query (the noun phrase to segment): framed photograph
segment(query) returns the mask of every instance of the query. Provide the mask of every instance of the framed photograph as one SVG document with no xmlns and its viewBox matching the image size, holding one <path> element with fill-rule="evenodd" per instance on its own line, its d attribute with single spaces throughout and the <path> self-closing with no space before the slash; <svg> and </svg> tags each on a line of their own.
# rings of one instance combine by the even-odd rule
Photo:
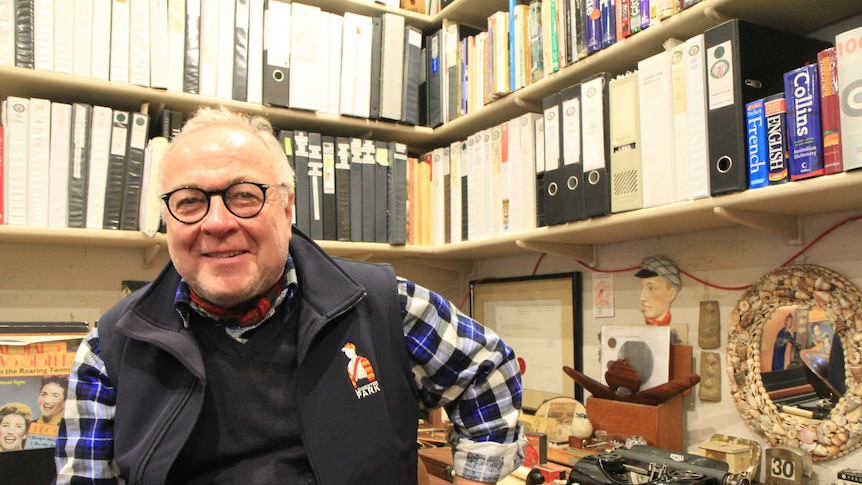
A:
<svg viewBox="0 0 862 485">
<path fill-rule="evenodd" d="M 513 348 L 522 368 L 523 400 L 522 406 L 525 410 L 534 411 L 546 400 L 562 396 L 573 397 L 579 401 L 583 400 L 583 389 L 562 371 L 562 367 L 566 366 L 583 371 L 581 277 L 579 272 L 470 281 L 470 311 L 472 317 L 494 331 Z"/>
</svg>

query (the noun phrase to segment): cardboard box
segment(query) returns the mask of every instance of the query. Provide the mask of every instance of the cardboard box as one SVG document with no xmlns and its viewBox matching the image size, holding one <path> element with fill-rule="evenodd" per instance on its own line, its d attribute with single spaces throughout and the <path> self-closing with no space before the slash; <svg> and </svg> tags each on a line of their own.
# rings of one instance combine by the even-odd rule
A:
<svg viewBox="0 0 862 485">
<path fill-rule="evenodd" d="M 744 445 L 718 441 L 703 441 L 699 446 L 703 455 L 709 458 L 721 460 L 727 462 L 731 473 L 738 473 L 743 471 L 751 466 L 751 457 L 750 448 Z"/>
</svg>

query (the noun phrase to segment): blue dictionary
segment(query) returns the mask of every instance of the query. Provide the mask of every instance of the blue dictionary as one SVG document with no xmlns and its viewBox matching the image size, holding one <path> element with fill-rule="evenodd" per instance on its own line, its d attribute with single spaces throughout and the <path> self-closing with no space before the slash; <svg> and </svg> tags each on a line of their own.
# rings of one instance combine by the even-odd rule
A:
<svg viewBox="0 0 862 485">
<path fill-rule="evenodd" d="M 768 153 L 766 139 L 766 122 L 764 112 L 764 99 L 760 99 L 746 103 L 746 126 L 747 154 L 749 174 L 749 189 L 753 189 L 763 187 L 769 185 L 768 179 L 769 171 L 767 161 Z"/>
<path fill-rule="evenodd" d="M 819 82 L 817 67 L 816 63 L 794 69 L 784 74 L 785 95 L 787 106 L 786 116 L 788 140 L 790 180 L 797 180 L 822 175 L 824 170 L 820 113 Z"/>
<path fill-rule="evenodd" d="M 789 177 L 786 116 L 786 102 L 784 92 L 779 92 L 764 98 L 764 112 L 766 123 L 766 133 L 769 167 L 769 184 L 774 185 L 789 182 Z"/>
<path fill-rule="evenodd" d="M 605 48 L 608 47 L 616 42 L 616 19 L 615 4 L 610 0 L 599 0 L 599 6 L 601 14 L 601 48 Z"/>
</svg>

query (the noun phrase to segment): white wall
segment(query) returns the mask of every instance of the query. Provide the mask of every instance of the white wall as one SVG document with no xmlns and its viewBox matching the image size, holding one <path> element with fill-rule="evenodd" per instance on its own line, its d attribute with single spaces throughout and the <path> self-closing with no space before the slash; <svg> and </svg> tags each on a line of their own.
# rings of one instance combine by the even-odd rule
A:
<svg viewBox="0 0 862 485">
<path fill-rule="evenodd" d="M 754 283 L 760 276 L 777 268 L 830 226 L 857 214 L 847 213 L 803 219 L 804 242 L 800 246 L 791 245 L 788 241 L 747 228 L 730 228 L 602 246 L 598 248 L 597 262 L 592 266 L 604 271 L 636 267 L 643 256 L 665 255 L 674 260 L 681 269 L 709 283 L 730 287 L 738 287 Z M 716 290 L 683 275 L 683 286 L 672 306 L 672 322 L 689 324 L 689 342 L 694 348 L 694 372 L 699 372 L 701 350 L 697 344 L 699 302 L 706 300 L 717 300 L 720 306 L 722 343 L 721 348 L 710 350 L 722 354 L 722 397 L 720 403 L 702 402 L 697 398 L 697 389 L 685 400 L 686 407 L 684 440 L 689 452 L 698 451 L 698 443 L 717 433 L 758 440 L 765 447 L 765 441 L 749 429 L 740 418 L 730 394 L 724 358 L 728 327 L 727 317 L 744 291 Z M 592 271 L 566 258 L 546 256 L 536 271 L 540 274 L 580 270 L 583 280 L 584 370 L 587 375 L 599 380 L 603 372 L 598 362 L 598 334 L 603 324 L 642 324 L 643 318 L 637 308 L 641 284 L 632 271 L 614 274 L 615 317 L 611 318 L 594 318 L 592 310 Z M 862 225 L 862 221 L 848 224 L 832 232 L 812 247 L 797 261 L 826 267 L 844 276 L 862 289 L 862 261 L 859 256 Z M 532 272 L 539 255 L 483 261 L 473 278 L 516 276 L 528 275 Z M 833 483 L 839 470 L 852 466 L 857 468 L 862 456 L 862 449 L 842 458 L 817 464 L 815 468 L 821 483 Z"/>
</svg>

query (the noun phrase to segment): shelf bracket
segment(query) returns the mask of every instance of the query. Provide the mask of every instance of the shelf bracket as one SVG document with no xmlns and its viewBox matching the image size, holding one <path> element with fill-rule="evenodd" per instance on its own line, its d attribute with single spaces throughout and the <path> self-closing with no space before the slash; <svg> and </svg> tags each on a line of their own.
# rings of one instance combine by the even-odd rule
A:
<svg viewBox="0 0 862 485">
<path fill-rule="evenodd" d="M 715 207 L 713 210 L 716 215 L 727 220 L 750 228 L 780 236 L 789 240 L 791 244 L 801 244 L 801 223 L 800 218 L 796 216 L 767 213 L 746 210 L 732 209 L 724 207 Z"/>
<path fill-rule="evenodd" d="M 515 95 L 514 100 L 514 104 L 519 107 L 533 113 L 542 113 L 543 109 L 542 104 L 538 102 L 525 99 L 521 96 Z"/>
<path fill-rule="evenodd" d="M 588 265 L 594 265 L 596 260 L 596 250 L 595 245 L 553 243 L 537 242 L 521 240 L 517 240 L 516 245 L 521 248 L 532 251 L 542 253 L 560 256 L 582 262 Z"/>
<path fill-rule="evenodd" d="M 158 254 L 162 247 L 162 243 L 155 243 L 151 245 L 144 248 L 143 255 L 143 267 L 148 268 L 152 267 L 153 262 Z"/>
</svg>

